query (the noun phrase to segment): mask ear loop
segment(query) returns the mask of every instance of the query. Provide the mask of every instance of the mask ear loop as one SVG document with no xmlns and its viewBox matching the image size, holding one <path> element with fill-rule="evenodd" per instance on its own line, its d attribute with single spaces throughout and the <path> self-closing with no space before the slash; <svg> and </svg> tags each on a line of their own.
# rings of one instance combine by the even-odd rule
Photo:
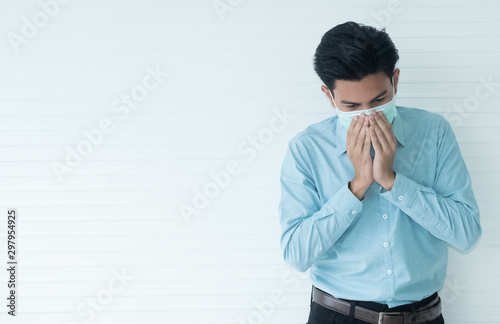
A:
<svg viewBox="0 0 500 324">
<path fill-rule="evenodd" d="M 395 95 L 394 89 L 395 87 L 394 82 L 394 78 L 392 76 L 392 83 L 393 97 L 394 99 Z"/>
<path fill-rule="evenodd" d="M 333 93 L 330 91 L 329 91 L 331 94 L 333 103 L 335 104 L 335 109 L 339 109 L 338 108 L 335 101 L 333 97 Z"/>
<path fill-rule="evenodd" d="M 393 82 L 392 86 L 393 84 L 393 96 L 392 100 L 394 100 L 395 96 L 395 90 L 394 77 L 392 77 Z M 394 104 L 395 116 L 398 116 L 398 113 L 396 108 Z"/>
</svg>

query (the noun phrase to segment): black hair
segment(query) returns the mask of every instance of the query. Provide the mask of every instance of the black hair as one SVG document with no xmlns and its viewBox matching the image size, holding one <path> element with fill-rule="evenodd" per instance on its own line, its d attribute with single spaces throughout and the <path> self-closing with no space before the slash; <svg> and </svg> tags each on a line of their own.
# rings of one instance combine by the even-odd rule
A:
<svg viewBox="0 0 500 324">
<path fill-rule="evenodd" d="M 392 83 L 392 78 L 396 63 L 399 59 L 398 51 L 385 29 L 379 30 L 373 27 L 351 21 L 347 21 L 332 28 L 324 34 L 316 50 L 314 57 L 314 70 L 322 81 L 332 92 L 335 87 L 335 80 L 359 81 L 369 74 L 377 73 L 382 71 L 388 76 Z"/>
</svg>

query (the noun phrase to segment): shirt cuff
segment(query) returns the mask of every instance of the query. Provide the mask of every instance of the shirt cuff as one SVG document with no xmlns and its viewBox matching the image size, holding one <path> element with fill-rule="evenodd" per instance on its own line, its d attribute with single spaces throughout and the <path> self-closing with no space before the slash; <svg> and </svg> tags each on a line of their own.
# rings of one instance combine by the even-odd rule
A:
<svg viewBox="0 0 500 324">
<path fill-rule="evenodd" d="M 328 202 L 333 209 L 340 215 L 345 215 L 347 220 L 351 223 L 362 210 L 363 208 L 363 203 L 355 196 L 349 188 L 347 181 L 339 190 L 335 195 L 330 198 Z"/>
<path fill-rule="evenodd" d="M 412 202 L 414 202 L 414 195 L 415 195 L 419 185 L 416 182 L 400 173 L 396 172 L 396 174 L 394 183 L 390 191 L 385 190 L 381 185 L 380 190 L 380 195 L 400 208 L 411 207 Z"/>
</svg>

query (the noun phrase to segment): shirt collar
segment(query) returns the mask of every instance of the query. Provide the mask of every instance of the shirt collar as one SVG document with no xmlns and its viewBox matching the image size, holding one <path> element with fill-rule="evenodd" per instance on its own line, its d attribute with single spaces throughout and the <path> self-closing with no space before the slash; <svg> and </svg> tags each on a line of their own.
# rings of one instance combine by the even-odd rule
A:
<svg viewBox="0 0 500 324">
<path fill-rule="evenodd" d="M 392 123 L 394 135 L 402 147 L 404 147 L 405 140 L 404 137 L 404 125 L 405 121 L 402 117 L 399 110 L 396 105 L 396 115 Z M 339 156 L 343 153 L 346 152 L 346 148 L 347 130 L 339 124 L 338 118 L 336 118 L 336 138 L 340 141 L 337 145 L 337 156 Z"/>
</svg>

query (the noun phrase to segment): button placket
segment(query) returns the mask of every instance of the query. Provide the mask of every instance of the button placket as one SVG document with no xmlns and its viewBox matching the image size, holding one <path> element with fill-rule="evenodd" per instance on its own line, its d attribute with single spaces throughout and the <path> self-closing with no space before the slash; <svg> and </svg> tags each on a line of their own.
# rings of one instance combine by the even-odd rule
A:
<svg viewBox="0 0 500 324">
<path fill-rule="evenodd" d="M 395 288 L 394 277 L 392 274 L 393 263 L 391 251 L 389 247 L 390 237 L 390 227 L 391 225 L 388 216 L 391 206 L 389 202 L 379 194 L 380 209 L 381 217 L 380 221 L 384 222 L 382 228 L 384 229 L 383 233 L 385 240 L 381 242 L 382 247 L 383 251 L 382 252 L 385 266 L 385 274 L 386 278 L 385 285 L 385 289 L 388 296 L 394 295 Z M 379 186 L 379 190 L 382 190 L 383 186 Z"/>
</svg>

